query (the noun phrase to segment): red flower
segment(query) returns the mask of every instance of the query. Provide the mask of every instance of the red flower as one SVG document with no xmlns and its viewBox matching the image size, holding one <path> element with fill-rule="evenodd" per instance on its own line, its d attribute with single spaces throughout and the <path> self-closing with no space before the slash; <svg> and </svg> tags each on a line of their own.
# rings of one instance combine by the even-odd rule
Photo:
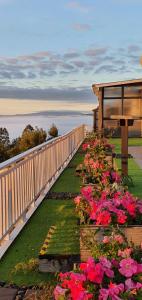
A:
<svg viewBox="0 0 142 300">
<path fill-rule="evenodd" d="M 97 215 L 96 222 L 97 225 L 102 225 L 106 226 L 110 224 L 111 222 L 111 216 L 109 212 L 107 211 L 103 211 L 101 212 Z"/>
<path fill-rule="evenodd" d="M 119 224 L 124 224 L 127 220 L 127 216 L 126 216 L 124 211 L 120 210 L 117 212 L 117 220 Z"/>
</svg>

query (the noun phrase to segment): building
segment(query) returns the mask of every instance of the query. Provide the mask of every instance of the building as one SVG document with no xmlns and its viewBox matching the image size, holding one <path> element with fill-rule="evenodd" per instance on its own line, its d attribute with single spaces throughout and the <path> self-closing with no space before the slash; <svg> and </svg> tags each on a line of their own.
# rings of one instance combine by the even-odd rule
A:
<svg viewBox="0 0 142 300">
<path fill-rule="evenodd" d="M 133 126 L 129 127 L 129 136 L 138 137 L 142 137 L 142 120 L 139 118 L 142 118 L 142 79 L 138 79 L 134 80 L 106 83 L 98 84 L 93 84 L 92 87 L 95 94 L 98 98 L 99 105 L 98 112 L 98 129 L 101 130 L 103 129 L 112 131 L 114 136 L 120 136 L 120 128 L 118 120 L 111 119 L 111 115 L 129 115 L 134 117 L 135 121 Z"/>
</svg>

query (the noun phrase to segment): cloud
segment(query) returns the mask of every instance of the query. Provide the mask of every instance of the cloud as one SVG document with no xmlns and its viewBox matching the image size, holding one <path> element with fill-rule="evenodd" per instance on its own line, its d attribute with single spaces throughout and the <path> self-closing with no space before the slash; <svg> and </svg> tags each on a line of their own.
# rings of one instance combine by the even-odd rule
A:
<svg viewBox="0 0 142 300">
<path fill-rule="evenodd" d="M 90 31 L 91 30 L 91 26 L 89 24 L 85 24 L 77 23 L 76 24 L 72 24 L 74 25 L 72 26 L 75 31 L 83 32 Z"/>
<path fill-rule="evenodd" d="M 102 55 L 107 54 L 105 53 L 109 50 L 105 47 L 101 48 L 91 48 L 85 51 L 84 54 L 89 57 L 93 57 Z"/>
<path fill-rule="evenodd" d="M 82 102 L 86 103 L 87 102 L 95 102 L 94 94 L 93 93 L 91 87 L 85 87 L 69 88 L 71 87 L 65 88 L 52 88 L 54 87 L 41 89 L 42 88 L 16 88 L 11 86 L 3 87 L 0 86 L 0 92 L 1 98 L 19 99 L 44 100 L 61 101 Z"/>
<path fill-rule="evenodd" d="M 68 8 L 84 13 L 88 13 L 90 11 L 90 7 L 82 4 L 83 3 L 81 3 L 77 1 L 71 1 L 67 4 Z"/>
<path fill-rule="evenodd" d="M 120 73 L 124 70 L 128 73 L 130 69 L 136 73 L 140 66 L 140 57 L 142 52 L 142 48 L 137 44 L 131 45 L 131 44 L 127 47 L 122 47 L 117 49 L 106 47 L 90 47 L 83 51 L 79 51 L 75 49 L 70 49 L 62 53 L 56 53 L 52 51 L 44 51 L 33 53 L 26 55 L 14 57 L 0 57 L 0 79 L 3 80 L 12 81 L 15 85 L 19 86 L 21 80 L 26 80 L 28 87 L 31 83 L 35 85 L 36 81 L 44 79 L 44 83 L 46 78 L 48 78 L 48 81 L 55 76 L 56 76 L 56 82 L 59 84 L 60 79 L 57 76 L 62 75 L 61 81 L 64 75 L 66 81 L 66 75 L 74 75 L 74 80 L 78 74 L 82 76 L 87 75 L 85 80 L 89 82 L 91 76 L 95 73 L 102 74 L 106 73 L 109 74 L 116 73 Z"/>
<path fill-rule="evenodd" d="M 64 60 L 65 59 L 71 59 L 80 57 L 81 54 L 75 51 L 70 51 L 66 53 L 63 55 Z"/>
<path fill-rule="evenodd" d="M 130 52 L 136 52 L 141 51 L 141 48 L 137 45 L 129 45 L 128 48 L 128 52 L 132 53 Z"/>
</svg>

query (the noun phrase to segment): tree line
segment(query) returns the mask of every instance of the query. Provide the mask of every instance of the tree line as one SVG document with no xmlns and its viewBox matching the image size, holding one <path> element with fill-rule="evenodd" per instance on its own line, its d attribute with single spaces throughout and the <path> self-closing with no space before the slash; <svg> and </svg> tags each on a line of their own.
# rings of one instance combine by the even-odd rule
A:
<svg viewBox="0 0 142 300">
<path fill-rule="evenodd" d="M 0 163 L 10 158 L 38 145 L 47 141 L 47 132 L 42 128 L 38 128 L 37 125 L 34 129 L 29 123 L 24 129 L 21 135 L 17 138 L 10 141 L 9 134 L 8 130 L 4 127 L 0 127 Z M 58 130 L 57 128 L 53 123 L 48 132 L 49 136 L 48 139 L 59 136 L 58 135 Z"/>
</svg>

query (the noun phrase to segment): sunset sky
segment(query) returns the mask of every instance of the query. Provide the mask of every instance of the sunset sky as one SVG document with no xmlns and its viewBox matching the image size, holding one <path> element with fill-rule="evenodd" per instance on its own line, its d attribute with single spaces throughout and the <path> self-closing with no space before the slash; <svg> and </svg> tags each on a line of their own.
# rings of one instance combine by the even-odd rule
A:
<svg viewBox="0 0 142 300">
<path fill-rule="evenodd" d="M 83 110 L 82 103 L 95 104 L 95 98 L 91 89 L 92 83 L 97 82 L 117 81 L 118 80 L 138 78 L 142 78 L 142 67 L 140 64 L 140 58 L 142 55 L 142 36 L 141 32 L 142 24 L 142 0 L 82 0 L 78 1 L 62 0 L 0 0 L 0 35 L 1 39 L 0 44 L 0 98 L 17 99 L 19 102 L 1 100 L 2 113 L 6 113 L 8 105 L 12 107 L 12 111 L 19 112 L 26 98 L 30 104 L 29 110 L 34 112 L 35 102 L 32 100 L 42 100 L 43 109 L 47 109 L 47 104 L 43 100 L 47 100 L 58 109 L 58 105 L 65 108 L 68 102 L 70 105 L 70 109 L 75 108 L 74 104 L 76 103 L 76 108 Z"/>
</svg>

